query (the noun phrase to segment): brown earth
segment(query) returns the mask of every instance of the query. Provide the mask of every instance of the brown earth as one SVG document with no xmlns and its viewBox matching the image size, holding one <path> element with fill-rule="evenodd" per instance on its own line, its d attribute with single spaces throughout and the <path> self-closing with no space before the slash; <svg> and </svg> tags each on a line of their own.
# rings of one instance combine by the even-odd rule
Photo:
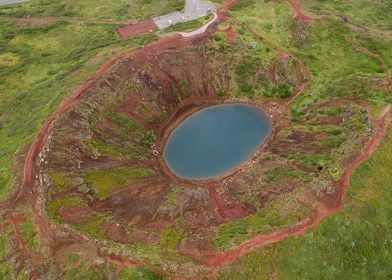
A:
<svg viewBox="0 0 392 280">
<path fill-rule="evenodd" d="M 117 31 L 121 38 L 126 39 L 132 38 L 132 37 L 146 33 L 151 32 L 158 30 L 158 26 L 155 24 L 153 20 L 146 20 L 141 22 L 140 22 L 122 27 L 118 28 Z"/>
</svg>

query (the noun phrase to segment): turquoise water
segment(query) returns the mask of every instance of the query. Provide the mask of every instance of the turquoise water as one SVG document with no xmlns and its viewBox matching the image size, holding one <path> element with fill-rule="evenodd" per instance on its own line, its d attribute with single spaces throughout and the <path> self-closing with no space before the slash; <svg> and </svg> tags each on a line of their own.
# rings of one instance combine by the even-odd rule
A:
<svg viewBox="0 0 392 280">
<path fill-rule="evenodd" d="M 168 140 L 164 149 L 164 157 L 167 164 L 176 175 L 183 178 L 199 180 L 212 178 L 223 174 L 235 168 L 248 159 L 253 155 L 270 134 L 272 127 L 271 121 L 263 111 L 253 106 L 240 104 L 231 104 L 212 106 L 200 111 L 189 117 L 173 131 Z"/>
</svg>

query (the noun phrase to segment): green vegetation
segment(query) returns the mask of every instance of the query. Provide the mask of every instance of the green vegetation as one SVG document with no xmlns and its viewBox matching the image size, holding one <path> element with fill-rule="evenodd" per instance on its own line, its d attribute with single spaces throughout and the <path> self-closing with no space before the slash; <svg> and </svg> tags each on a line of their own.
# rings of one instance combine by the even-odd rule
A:
<svg viewBox="0 0 392 280">
<path fill-rule="evenodd" d="M 91 128 L 95 135 L 94 139 L 89 138 L 84 141 L 84 150 L 91 155 L 96 149 L 100 155 L 107 156 L 112 156 L 118 158 L 126 157 L 130 160 L 142 160 L 147 158 L 150 154 L 150 146 L 156 142 L 156 136 L 153 131 L 146 130 L 143 126 L 139 124 L 130 118 L 120 114 L 110 111 L 102 118 L 96 113 L 89 114 L 89 120 Z M 111 139 L 107 139 L 108 132 L 111 136 Z"/>
<path fill-rule="evenodd" d="M 18 65 L 20 62 L 20 56 L 14 53 L 9 52 L 7 53 L 0 54 L 0 66 L 7 67 L 12 67 Z"/>
<path fill-rule="evenodd" d="M 133 183 L 148 176 L 153 175 L 153 171 L 148 169 L 138 168 L 119 168 L 121 169 L 116 169 L 104 171 L 93 171 L 88 173 L 84 176 L 86 184 L 95 191 L 94 197 L 98 199 L 103 199 L 113 193 L 117 189 L 124 187 L 129 184 Z"/>
<path fill-rule="evenodd" d="M 162 15 L 174 11 L 181 10 L 184 6 L 185 0 L 116 0 L 112 1 L 104 0 L 87 0 L 83 1 L 69 0 L 56 0 L 52 1 L 44 0 L 35 0 L 30 2 L 0 7 L 0 17 L 61 17 L 72 18 L 95 19 L 131 20 L 140 20 L 150 18 L 154 16 Z"/>
<path fill-rule="evenodd" d="M 72 262 L 72 258 L 68 258 L 68 268 L 65 272 L 64 279 L 69 280 L 77 279 L 94 280 L 101 280 L 106 279 L 106 278 L 102 272 L 102 271 L 105 267 L 105 265 L 97 266 L 99 267 L 93 266 L 91 266 L 89 262 L 86 260 L 79 260 L 78 262 L 74 263 Z"/>
<path fill-rule="evenodd" d="M 315 229 L 310 229 L 305 236 L 298 238 L 292 237 L 280 243 L 268 246 L 247 255 L 225 269 L 220 275 L 220 279 L 269 279 L 269 275 L 274 274 L 279 279 L 386 279 L 392 278 L 392 271 L 389 264 L 392 259 L 392 191 L 391 187 L 392 177 L 390 170 L 392 166 L 392 131 L 390 128 L 388 136 L 384 143 L 375 153 L 372 158 L 358 168 L 354 173 L 351 180 L 351 187 L 348 192 L 345 206 L 342 211 L 327 218 Z"/>
<path fill-rule="evenodd" d="M 27 28 L 18 27 L 10 23 L 0 23 L 0 137 L 1 141 L 0 148 L 0 197 L 7 195 L 12 189 L 14 177 L 11 171 L 12 160 L 16 152 L 22 147 L 30 143 L 43 123 L 59 105 L 62 100 L 69 95 L 90 75 L 101 65 L 109 59 L 110 55 L 115 55 L 130 49 L 138 47 L 138 43 L 147 43 L 144 39 L 139 42 L 139 38 L 135 38 L 128 42 L 119 40 L 115 32 L 116 26 L 109 25 L 89 24 L 82 25 L 65 23 L 57 23 L 52 25 Z M 148 40 L 156 39 L 150 36 Z"/>
<path fill-rule="evenodd" d="M 80 198 L 76 196 L 69 196 L 67 197 L 62 199 L 56 200 L 50 200 L 48 204 L 47 205 L 47 210 L 49 217 L 56 220 L 59 218 L 58 217 L 57 213 L 60 208 L 65 207 L 80 207 L 82 208 L 87 206 L 87 203 Z"/>
<path fill-rule="evenodd" d="M 30 248 L 31 248 L 36 251 L 40 250 L 40 246 L 41 246 L 40 242 L 37 237 L 37 233 L 34 225 L 32 221 L 31 213 L 30 212 L 27 216 L 26 221 L 23 222 L 20 226 L 20 232 L 21 234 L 28 243 Z"/>
<path fill-rule="evenodd" d="M 250 7 L 254 5 L 256 1 L 254 0 L 244 0 L 246 1 L 242 1 L 233 5 L 230 9 L 232 11 L 239 11 L 245 8 Z"/>
<path fill-rule="evenodd" d="M 170 250 L 175 250 L 182 238 L 182 233 L 172 228 L 168 227 L 169 228 L 165 228 L 162 233 L 161 236 L 160 244 L 163 249 Z"/>
<path fill-rule="evenodd" d="M 230 222 L 223 224 L 218 227 L 218 236 L 215 241 L 215 245 L 218 250 L 229 250 L 240 244 L 242 242 L 257 234 L 264 234 L 283 227 L 288 224 L 293 224 L 300 221 L 309 214 L 310 209 L 308 209 L 298 201 L 292 193 L 287 195 L 282 195 L 269 202 L 255 214 Z"/>
<path fill-rule="evenodd" d="M 121 270 L 119 278 L 121 280 L 137 280 L 141 279 L 150 280 L 157 280 L 166 279 L 166 278 L 156 274 L 147 268 L 143 267 L 130 268 L 128 267 L 123 267 Z"/>
<path fill-rule="evenodd" d="M 164 29 L 163 32 L 167 33 L 172 32 L 187 32 L 195 30 L 204 25 L 209 21 L 212 19 L 212 15 L 210 15 L 196 19 L 184 22 L 181 22 Z"/>
<path fill-rule="evenodd" d="M 264 175 L 265 179 L 266 182 L 270 182 L 277 181 L 283 178 L 302 178 L 306 173 L 300 170 L 295 170 L 285 167 L 277 167 L 267 171 Z"/>
<path fill-rule="evenodd" d="M 49 174 L 49 175 L 51 182 L 55 189 L 58 193 L 66 191 L 68 187 L 72 186 L 73 184 L 72 180 L 68 178 L 66 174 L 64 173 L 55 173 L 53 172 Z"/>
<path fill-rule="evenodd" d="M 11 244 L 9 242 L 11 241 L 4 235 L 0 235 L 0 259 L 1 263 L 5 263 L 7 257 L 10 253 L 10 248 Z M 12 267 L 9 265 L 0 265 L 0 278 L 3 279 L 12 279 L 13 275 Z"/>
<path fill-rule="evenodd" d="M 386 30 L 392 29 L 392 16 L 390 12 L 388 12 L 392 10 L 392 3 L 389 1 L 379 1 L 375 2 L 371 0 L 345 0 L 347 1 L 332 0 L 324 1 L 318 1 L 312 2 L 300 1 L 304 3 L 303 8 L 308 9 L 313 12 L 326 11 L 332 12 L 340 15 L 344 15 L 353 20 L 365 26 L 370 27 Z"/>
<path fill-rule="evenodd" d="M 140 131 L 144 129 L 143 126 L 137 123 L 133 120 L 127 117 L 113 112 L 109 112 L 108 114 L 108 118 L 119 126 L 123 127 L 131 131 Z"/>
<path fill-rule="evenodd" d="M 313 169 L 318 168 L 319 170 L 323 168 L 329 158 L 328 155 L 324 154 L 313 154 L 297 152 L 292 152 L 292 153 L 288 155 L 288 158 L 293 160 L 299 163 L 304 167 L 309 169 Z"/>
</svg>

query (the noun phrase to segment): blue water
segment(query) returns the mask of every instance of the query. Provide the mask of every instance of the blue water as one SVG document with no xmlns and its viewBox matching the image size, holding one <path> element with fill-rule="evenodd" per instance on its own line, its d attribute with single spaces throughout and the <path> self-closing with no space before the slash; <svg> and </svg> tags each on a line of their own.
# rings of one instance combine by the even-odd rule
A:
<svg viewBox="0 0 392 280">
<path fill-rule="evenodd" d="M 209 107 L 196 113 L 188 118 L 172 132 L 168 140 L 164 149 L 164 157 L 168 166 L 177 176 L 188 179 L 195 179 L 197 180 L 208 179 L 221 175 L 233 169 L 251 157 L 270 134 L 272 127 L 270 119 L 266 116 L 264 112 L 254 106 L 239 104 L 231 104 L 229 105 L 220 105 Z"/>
</svg>

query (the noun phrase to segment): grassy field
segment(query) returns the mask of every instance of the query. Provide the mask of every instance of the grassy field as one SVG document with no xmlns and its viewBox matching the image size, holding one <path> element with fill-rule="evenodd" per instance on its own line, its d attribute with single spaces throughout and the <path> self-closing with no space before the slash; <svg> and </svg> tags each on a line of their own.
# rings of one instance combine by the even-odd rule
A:
<svg viewBox="0 0 392 280">
<path fill-rule="evenodd" d="M 173 11 L 180 10 L 184 7 L 185 0 L 117 0 L 113 1 L 101 0 L 86 0 L 82 1 L 70 0 L 35 0 L 33 1 L 19 4 L 4 6 L 0 6 L 0 17 L 66 17 L 88 19 L 102 19 L 125 20 L 139 20 L 165 14 Z"/>
<path fill-rule="evenodd" d="M 26 28 L 20 28 L 11 23 L 0 23 L 0 164 L 0 197 L 4 197 L 12 188 L 16 174 L 12 169 L 12 165 L 15 154 L 32 141 L 42 124 L 59 105 L 62 100 L 73 92 L 88 76 L 92 74 L 111 57 L 138 47 L 156 38 L 150 34 L 122 42 L 115 33 L 115 26 L 109 25 L 86 24 L 82 25 L 65 23 L 60 22 L 52 25 Z"/>
<path fill-rule="evenodd" d="M 307 1 L 303 0 L 297 2 L 300 2 L 305 11 L 308 10 L 315 13 L 322 11 L 330 12 L 345 16 L 367 27 L 371 27 L 386 30 L 392 29 L 392 15 L 390 11 L 392 10 L 392 2 L 383 0 L 376 1 L 368 0 L 351 0 L 341 1 L 337 0 L 319 1 Z"/>
</svg>

